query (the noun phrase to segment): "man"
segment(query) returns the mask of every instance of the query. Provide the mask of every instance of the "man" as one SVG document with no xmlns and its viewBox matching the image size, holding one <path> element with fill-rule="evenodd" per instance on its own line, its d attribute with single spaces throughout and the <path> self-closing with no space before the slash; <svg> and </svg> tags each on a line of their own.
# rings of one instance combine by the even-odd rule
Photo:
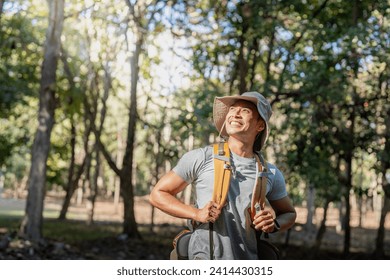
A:
<svg viewBox="0 0 390 280">
<path fill-rule="evenodd" d="M 266 196 L 272 209 L 268 207 L 256 214 L 253 219 L 248 221 L 248 208 L 251 204 L 252 191 L 257 177 L 257 173 L 255 153 L 259 152 L 264 146 L 269 134 L 269 120 L 272 114 L 270 103 L 258 92 L 247 92 L 240 96 L 231 96 L 216 98 L 214 102 L 213 113 L 214 123 L 221 136 L 227 139 L 231 155 L 232 175 L 226 205 L 220 205 L 210 200 L 213 192 L 214 171 L 213 166 L 213 150 L 211 146 L 190 151 L 185 154 L 174 168 L 160 179 L 151 193 L 150 200 L 152 205 L 173 216 L 186 219 L 191 219 L 199 224 L 191 237 L 189 249 L 189 259 L 209 259 L 209 222 L 213 223 L 214 259 L 257 259 L 256 234 L 251 228 L 268 233 L 287 230 L 295 224 L 296 212 L 287 194 L 283 175 L 274 165 L 268 163 L 269 174 L 267 180 L 267 187 Z M 193 184 L 196 191 L 196 207 L 183 203 L 175 197 L 189 184 Z"/>
</svg>

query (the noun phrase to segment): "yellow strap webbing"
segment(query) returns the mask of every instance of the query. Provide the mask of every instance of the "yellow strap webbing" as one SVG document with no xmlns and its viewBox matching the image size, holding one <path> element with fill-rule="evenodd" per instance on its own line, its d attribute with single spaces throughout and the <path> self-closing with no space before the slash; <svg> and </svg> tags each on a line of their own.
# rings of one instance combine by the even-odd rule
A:
<svg viewBox="0 0 390 280">
<path fill-rule="evenodd" d="M 219 204 L 223 207 L 225 205 L 227 198 L 229 187 L 231 175 L 230 156 L 230 152 L 227 141 L 223 143 L 214 144 L 213 148 L 215 156 L 216 155 L 220 157 L 214 157 L 214 186 L 212 198 L 213 201 Z"/>
</svg>

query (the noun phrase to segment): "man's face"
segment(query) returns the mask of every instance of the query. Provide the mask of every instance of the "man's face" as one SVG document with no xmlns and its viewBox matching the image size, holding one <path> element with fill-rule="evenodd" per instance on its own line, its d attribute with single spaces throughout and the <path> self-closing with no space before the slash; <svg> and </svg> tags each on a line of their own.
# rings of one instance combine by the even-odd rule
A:
<svg viewBox="0 0 390 280">
<path fill-rule="evenodd" d="M 264 121 L 260 118 L 259 114 L 255 105 L 249 101 L 239 100 L 230 107 L 226 117 L 226 124 L 225 122 L 226 130 L 228 135 L 236 135 L 236 134 L 249 136 L 255 136 L 264 129 Z"/>
</svg>

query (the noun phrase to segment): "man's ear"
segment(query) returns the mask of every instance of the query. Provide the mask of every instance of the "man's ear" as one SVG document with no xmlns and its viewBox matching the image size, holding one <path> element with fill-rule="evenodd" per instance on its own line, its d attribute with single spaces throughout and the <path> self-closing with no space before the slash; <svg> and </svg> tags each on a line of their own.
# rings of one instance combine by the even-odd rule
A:
<svg viewBox="0 0 390 280">
<path fill-rule="evenodd" d="M 260 132 L 264 130 L 265 128 L 265 122 L 261 119 L 260 118 L 257 124 L 257 131 Z"/>
</svg>

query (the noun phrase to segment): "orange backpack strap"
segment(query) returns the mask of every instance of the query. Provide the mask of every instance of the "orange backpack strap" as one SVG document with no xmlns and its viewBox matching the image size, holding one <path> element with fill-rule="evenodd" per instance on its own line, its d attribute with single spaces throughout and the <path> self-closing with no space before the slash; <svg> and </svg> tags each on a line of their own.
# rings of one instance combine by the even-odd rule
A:
<svg viewBox="0 0 390 280">
<path fill-rule="evenodd" d="M 267 177 L 271 174 L 268 170 L 268 166 L 267 163 L 260 154 L 255 154 L 257 169 L 257 173 L 256 180 L 253 191 L 250 209 L 250 215 L 252 222 L 255 215 L 259 210 L 264 210 L 266 201 L 265 195 L 266 197 Z M 257 252 L 259 259 L 268 259 L 273 260 L 280 259 L 280 253 L 277 247 L 271 243 L 261 238 L 263 232 L 255 230 L 256 239 L 257 245 Z M 264 238 L 269 238 L 268 233 L 264 233 Z"/>
<path fill-rule="evenodd" d="M 214 186 L 212 198 L 213 201 L 219 204 L 223 207 L 226 202 L 229 188 L 231 175 L 232 170 L 230 162 L 230 151 L 227 142 L 222 142 L 213 145 L 213 149 L 214 153 L 213 157 L 214 159 Z"/>
<path fill-rule="evenodd" d="M 227 142 L 221 142 L 213 145 L 214 176 L 214 187 L 213 191 L 212 200 L 217 203 L 223 207 L 225 204 L 227 199 L 230 182 L 231 174 L 232 170 L 230 162 L 230 151 Z M 210 259 L 213 260 L 214 258 L 214 250 L 213 223 L 209 222 L 209 241 Z"/>
<path fill-rule="evenodd" d="M 268 169 L 267 164 L 262 157 L 257 154 L 255 154 L 257 169 L 257 175 L 255 184 L 253 189 L 250 212 L 251 212 L 251 218 L 253 222 L 253 220 L 255 215 L 258 210 L 263 210 L 265 207 L 265 199 L 267 183 Z"/>
</svg>

